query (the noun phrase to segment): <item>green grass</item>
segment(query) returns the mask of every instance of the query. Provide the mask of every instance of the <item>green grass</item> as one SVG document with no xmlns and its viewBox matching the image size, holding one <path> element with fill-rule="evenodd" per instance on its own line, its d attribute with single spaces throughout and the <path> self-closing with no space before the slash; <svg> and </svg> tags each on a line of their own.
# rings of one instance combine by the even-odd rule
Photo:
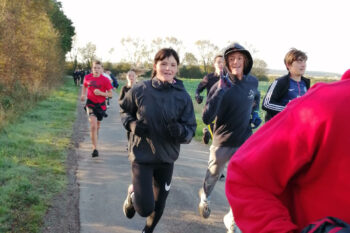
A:
<svg viewBox="0 0 350 233">
<path fill-rule="evenodd" d="M 78 89 L 72 85 L 71 80 L 67 79 L 66 83 L 46 99 L 40 102 L 33 108 L 30 111 L 26 112 L 14 122 L 3 128 L 0 135 L 0 232 L 38 232 L 42 224 L 42 220 L 53 196 L 64 189 L 67 182 L 65 172 L 65 162 L 67 154 L 67 149 L 71 144 L 72 127 L 76 117 L 76 105 Z"/>
</svg>

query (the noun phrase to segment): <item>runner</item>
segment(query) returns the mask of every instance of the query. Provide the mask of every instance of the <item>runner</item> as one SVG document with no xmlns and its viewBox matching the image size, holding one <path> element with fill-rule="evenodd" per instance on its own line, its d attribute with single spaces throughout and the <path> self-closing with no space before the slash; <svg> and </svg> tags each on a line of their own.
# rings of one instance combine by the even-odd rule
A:
<svg viewBox="0 0 350 233">
<path fill-rule="evenodd" d="M 119 97 L 119 104 L 121 104 L 126 94 L 132 87 L 136 82 L 136 74 L 133 70 L 129 70 L 126 75 L 127 84 L 126 85 L 122 87 Z M 129 143 L 130 134 L 129 130 L 128 132 L 127 130 L 127 139 Z M 128 150 L 128 146 L 127 149 L 125 150 Z"/>
<path fill-rule="evenodd" d="M 132 87 L 136 82 L 136 78 L 137 78 L 136 74 L 133 70 L 129 70 L 126 75 L 127 84 L 126 85 L 122 87 L 119 98 L 119 101 L 122 101 L 124 99 L 125 95 Z"/>
<path fill-rule="evenodd" d="M 270 86 L 263 100 L 262 109 L 266 111 L 265 122 L 269 120 L 278 113 L 281 112 L 290 101 L 305 94 L 310 87 L 310 80 L 304 77 L 303 76 L 305 72 L 306 66 L 307 57 L 305 53 L 299 50 L 293 48 L 285 55 L 284 62 L 288 71 L 288 74 L 275 80 Z"/>
<path fill-rule="evenodd" d="M 92 65 L 92 73 L 85 76 L 84 81 L 81 97 L 81 101 L 84 102 L 87 94 L 87 99 L 85 107 L 84 107 L 87 113 L 89 118 L 90 128 L 90 135 L 92 143 L 92 147 L 93 151 L 92 153 L 92 157 L 96 157 L 100 155 L 99 154 L 97 147 L 98 134 L 100 126 L 102 119 L 107 116 L 105 112 L 106 110 L 105 99 L 112 96 L 112 87 L 111 83 L 107 78 L 102 75 L 102 65 L 100 61 L 94 61 Z"/>
<path fill-rule="evenodd" d="M 157 53 L 154 59 L 152 79 L 138 83 L 129 90 L 120 105 L 122 121 L 124 126 L 130 133 L 129 150 L 129 160 L 131 161 L 132 177 L 132 184 L 129 186 L 126 199 L 124 203 L 123 210 L 126 217 L 132 218 L 136 212 L 143 217 L 147 217 L 142 233 L 151 233 L 155 228 L 163 213 L 167 197 L 170 189 L 174 163 L 178 159 L 181 143 L 189 143 L 194 135 L 196 128 L 196 121 L 192 101 L 190 96 L 185 89 L 182 81 L 175 77 L 178 70 L 179 61 L 178 54 L 172 49 L 163 48 Z"/>
<path fill-rule="evenodd" d="M 255 233 L 300 232 L 304 227 L 313 222 L 328 216 L 336 217 L 350 224 L 350 198 L 350 174 L 349 170 L 350 158 L 349 146 L 350 142 L 350 123 L 348 119 L 350 114 L 350 70 L 342 76 L 342 81 L 327 83 L 317 83 L 304 96 L 294 100 L 280 113 L 274 117 L 249 138 L 230 161 L 228 168 L 226 187 L 226 195 L 235 214 L 235 219 L 238 225 L 244 233 Z M 349 232 L 340 230 L 336 230 L 328 232 Z"/>
<path fill-rule="evenodd" d="M 113 80 L 110 75 L 110 72 L 107 72 L 110 70 L 106 69 L 105 70 L 102 66 L 102 74 L 103 76 L 108 78 L 112 86 L 112 90 L 114 88 L 113 84 Z M 106 101 L 105 101 L 107 109 L 110 107 L 110 98 L 113 98 L 111 97 L 106 97 Z"/>
<path fill-rule="evenodd" d="M 81 69 L 80 73 L 79 71 L 80 82 L 80 86 L 83 86 L 84 78 L 87 73 L 86 73 L 84 69 Z"/>
<path fill-rule="evenodd" d="M 210 90 L 213 85 L 219 80 L 220 76 L 220 74 L 223 70 L 225 64 L 224 59 L 222 55 L 216 55 L 214 59 L 214 65 L 215 71 L 205 76 L 200 83 L 199 83 L 195 93 L 195 98 L 198 104 L 201 104 L 203 100 L 203 96 L 200 95 L 203 90 L 206 89 L 207 97 L 208 95 Z M 212 136 L 210 131 L 213 129 L 213 123 L 210 123 L 208 127 L 204 128 L 203 129 L 203 135 L 202 140 L 204 144 L 208 144 L 210 139 Z"/>
<path fill-rule="evenodd" d="M 114 76 L 112 72 L 110 71 L 112 70 L 106 69 L 106 72 L 112 80 L 112 86 L 117 89 L 119 86 L 118 80 L 117 80 L 116 76 Z"/>
<path fill-rule="evenodd" d="M 77 86 L 78 86 L 80 75 L 80 71 L 77 69 L 75 69 L 73 73 L 73 77 L 74 85 Z"/>
<path fill-rule="evenodd" d="M 210 196 L 219 177 L 226 164 L 235 152 L 252 133 L 250 123 L 253 105 L 259 105 L 259 102 L 256 103 L 255 97 L 258 93 L 258 79 L 249 74 L 253 64 L 253 60 L 249 51 L 237 43 L 234 43 L 224 50 L 224 57 L 226 64 L 225 70 L 222 74 L 220 79 L 211 89 L 204 109 L 202 118 L 204 123 L 209 124 L 215 120 L 213 134 L 213 141 L 210 147 L 210 153 L 207 171 L 202 187 L 199 191 L 200 202 L 199 205 L 199 214 L 204 218 L 208 218 L 211 212 L 210 205 Z M 228 225 L 226 220 L 224 225 L 228 228 L 229 232 L 233 232 L 234 223 L 232 215 L 229 213 L 225 219 L 229 220 Z M 226 68 L 229 72 L 226 73 Z"/>
</svg>

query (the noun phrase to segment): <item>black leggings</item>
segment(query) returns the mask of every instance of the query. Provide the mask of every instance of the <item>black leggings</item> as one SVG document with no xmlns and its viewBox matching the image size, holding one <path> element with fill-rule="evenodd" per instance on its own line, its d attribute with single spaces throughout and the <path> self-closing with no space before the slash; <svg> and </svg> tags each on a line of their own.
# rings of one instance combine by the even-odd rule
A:
<svg viewBox="0 0 350 233">
<path fill-rule="evenodd" d="M 146 221 L 146 225 L 144 229 L 145 233 L 152 233 L 155 227 L 159 221 L 163 213 L 165 206 L 170 187 L 173 171 L 173 163 L 146 164 L 142 163 L 132 162 L 132 180 L 134 192 L 134 197 L 133 201 L 136 212 L 143 217 L 147 217 Z"/>
</svg>

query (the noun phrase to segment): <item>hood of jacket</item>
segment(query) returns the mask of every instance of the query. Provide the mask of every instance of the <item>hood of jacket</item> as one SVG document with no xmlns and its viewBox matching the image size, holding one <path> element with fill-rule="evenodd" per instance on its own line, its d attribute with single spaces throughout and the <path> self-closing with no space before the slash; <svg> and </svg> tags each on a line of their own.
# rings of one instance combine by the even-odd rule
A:
<svg viewBox="0 0 350 233">
<path fill-rule="evenodd" d="M 174 81 L 172 84 L 167 82 L 163 82 L 158 79 L 157 77 L 153 77 L 151 81 L 152 82 L 152 86 L 156 89 L 161 90 L 165 90 L 170 88 L 174 88 L 180 90 L 185 90 L 185 88 L 182 81 L 176 78 L 175 76 Z"/>
<path fill-rule="evenodd" d="M 249 51 L 239 44 L 235 42 L 235 43 L 232 44 L 225 48 L 224 52 L 224 56 L 223 54 L 226 64 L 227 69 L 228 67 L 228 63 L 227 58 L 228 60 L 228 55 L 235 52 L 239 52 L 245 55 L 247 59 L 243 72 L 245 76 L 246 75 L 251 71 L 253 64 L 253 60 L 251 55 Z"/>
</svg>

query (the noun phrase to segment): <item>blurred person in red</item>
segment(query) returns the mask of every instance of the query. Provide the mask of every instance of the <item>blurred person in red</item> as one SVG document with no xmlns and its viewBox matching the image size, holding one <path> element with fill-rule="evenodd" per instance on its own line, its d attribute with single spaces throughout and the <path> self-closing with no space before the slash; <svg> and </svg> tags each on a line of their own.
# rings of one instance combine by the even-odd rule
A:
<svg viewBox="0 0 350 233">
<path fill-rule="evenodd" d="M 232 158 L 228 167 L 226 185 L 226 195 L 233 211 L 236 224 L 245 233 L 275 233 L 299 232 L 310 223 L 329 216 L 337 218 L 349 223 L 350 219 L 349 211 L 350 207 L 350 172 L 349 168 L 350 160 L 350 133 L 350 69 L 342 77 L 341 81 L 330 83 L 318 83 L 311 88 L 306 95 L 296 99 L 287 105 L 286 109 L 270 120 L 245 142 Z"/>
</svg>

